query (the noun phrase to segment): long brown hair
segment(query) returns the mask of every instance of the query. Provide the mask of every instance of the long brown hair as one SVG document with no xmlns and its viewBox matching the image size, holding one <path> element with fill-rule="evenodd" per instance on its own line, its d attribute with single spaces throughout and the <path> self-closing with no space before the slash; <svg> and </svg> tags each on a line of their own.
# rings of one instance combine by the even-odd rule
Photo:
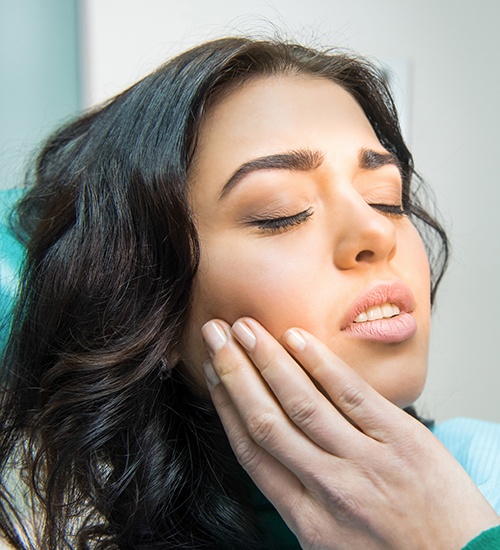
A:
<svg viewBox="0 0 500 550">
<path fill-rule="evenodd" d="M 236 487 L 243 474 L 236 464 L 212 407 L 192 394 L 178 369 L 170 369 L 169 359 L 180 341 L 189 310 L 192 283 L 198 264 L 198 242 L 187 199 L 188 170 L 194 152 L 199 124 L 208 103 L 237 83 L 259 74 L 304 73 L 328 78 L 340 84 L 359 102 L 382 144 L 398 157 L 404 176 L 404 206 L 424 234 L 433 263 L 433 295 L 447 263 L 447 240 L 441 226 L 419 205 L 413 161 L 401 134 L 394 105 L 380 72 L 360 57 L 333 50 L 322 52 L 295 44 L 243 38 L 226 38 L 203 44 L 174 58 L 125 92 L 57 132 L 44 146 L 29 177 L 30 187 L 17 209 L 17 231 L 26 246 L 27 256 L 14 323 L 3 361 L 0 454 L 2 474 L 1 525 L 7 539 L 18 548 L 24 548 L 16 515 L 21 513 L 10 477 L 16 469 L 33 500 L 27 504 L 37 513 L 39 540 L 28 533 L 34 547 L 52 550 L 66 548 L 216 548 L 260 547 L 250 507 Z"/>
</svg>

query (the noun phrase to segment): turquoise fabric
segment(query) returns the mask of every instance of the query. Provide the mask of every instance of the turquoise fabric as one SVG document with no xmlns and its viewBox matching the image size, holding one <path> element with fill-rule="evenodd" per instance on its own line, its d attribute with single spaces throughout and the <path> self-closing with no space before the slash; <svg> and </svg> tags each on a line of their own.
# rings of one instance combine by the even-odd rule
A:
<svg viewBox="0 0 500 550">
<path fill-rule="evenodd" d="M 18 273 L 23 257 L 23 247 L 15 238 L 10 230 L 8 219 L 12 207 L 22 194 L 22 189 L 14 188 L 16 189 L 0 190 L 0 350 L 2 349 L 8 335 L 10 323 L 10 316 L 18 281 Z"/>
<path fill-rule="evenodd" d="M 500 515 L 500 424 L 468 418 L 455 418 L 439 424 L 433 428 L 433 432 L 442 442 L 467 472 L 477 486 L 494 509 Z M 463 550 L 500 550 L 500 525 L 482 533 L 467 544 Z"/>
<path fill-rule="evenodd" d="M 500 550 L 500 525 L 491 529 L 485 531 L 466 545 L 463 550 Z"/>
<path fill-rule="evenodd" d="M 436 425 L 432 431 L 441 441 L 462 466 L 498 514 L 500 514 L 500 424 L 468 418 L 455 418 Z"/>
</svg>

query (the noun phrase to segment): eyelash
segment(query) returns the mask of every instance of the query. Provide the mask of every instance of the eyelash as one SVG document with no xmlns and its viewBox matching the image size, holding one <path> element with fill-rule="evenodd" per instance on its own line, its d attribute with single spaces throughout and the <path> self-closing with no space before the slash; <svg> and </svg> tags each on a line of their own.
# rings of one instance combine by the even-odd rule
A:
<svg viewBox="0 0 500 550">
<path fill-rule="evenodd" d="M 290 216 L 262 219 L 249 220 L 250 225 L 256 226 L 262 230 L 272 232 L 278 232 L 299 225 L 307 220 L 313 213 L 312 207 L 306 210 Z M 402 205 L 393 205 L 372 203 L 370 206 L 380 212 L 391 216 L 400 217 L 408 214 L 408 211 Z"/>
<path fill-rule="evenodd" d="M 409 214 L 408 210 L 404 208 L 405 207 L 401 205 L 397 205 L 381 204 L 372 203 L 368 205 L 381 213 L 386 214 L 390 216 L 400 217 Z"/>
<path fill-rule="evenodd" d="M 313 209 L 311 208 L 293 215 L 266 219 L 258 219 L 250 220 L 249 224 L 256 226 L 262 230 L 272 232 L 278 232 L 299 225 L 307 220 L 313 213 Z"/>
</svg>

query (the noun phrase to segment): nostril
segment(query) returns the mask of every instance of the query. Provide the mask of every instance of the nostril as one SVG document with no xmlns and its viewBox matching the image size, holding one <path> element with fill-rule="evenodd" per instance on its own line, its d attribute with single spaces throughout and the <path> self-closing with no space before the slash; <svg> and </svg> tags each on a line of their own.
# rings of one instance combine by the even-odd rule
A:
<svg viewBox="0 0 500 550">
<path fill-rule="evenodd" d="M 355 260 L 358 262 L 366 261 L 370 261 L 373 257 L 374 256 L 374 252 L 370 250 L 363 250 L 357 254 Z"/>
</svg>

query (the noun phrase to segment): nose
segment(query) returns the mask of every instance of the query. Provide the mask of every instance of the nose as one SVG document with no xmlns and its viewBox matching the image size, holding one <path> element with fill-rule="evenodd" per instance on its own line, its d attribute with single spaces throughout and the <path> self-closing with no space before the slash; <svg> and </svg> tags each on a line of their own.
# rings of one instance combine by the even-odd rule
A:
<svg viewBox="0 0 500 550">
<path fill-rule="evenodd" d="M 383 261 L 389 261 L 395 256 L 397 243 L 395 221 L 369 205 L 361 196 L 357 196 L 347 197 L 337 205 L 334 224 L 335 228 L 334 261 L 337 268 L 345 270 L 368 265 Z"/>
</svg>

